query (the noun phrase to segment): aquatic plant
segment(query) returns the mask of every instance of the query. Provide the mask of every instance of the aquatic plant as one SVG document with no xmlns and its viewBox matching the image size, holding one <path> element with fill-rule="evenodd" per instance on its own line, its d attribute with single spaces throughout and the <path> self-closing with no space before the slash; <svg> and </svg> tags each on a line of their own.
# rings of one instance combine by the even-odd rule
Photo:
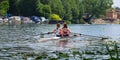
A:
<svg viewBox="0 0 120 60">
<path fill-rule="evenodd" d="M 114 41 L 113 43 L 111 40 L 112 46 L 113 44 L 114 49 L 110 49 L 109 46 L 111 44 L 106 44 L 106 48 L 108 53 L 110 57 L 110 60 L 120 60 L 119 55 L 117 42 Z M 116 56 L 113 56 L 114 55 Z"/>
<path fill-rule="evenodd" d="M 39 60 L 47 58 L 48 54 L 47 56 L 47 53 L 43 52 L 42 54 L 36 57 L 36 60 Z"/>
<path fill-rule="evenodd" d="M 51 55 L 53 54 L 55 56 L 51 56 L 47 53 L 43 53 L 35 58 L 37 60 L 47 59 L 48 60 L 61 60 L 59 59 L 67 60 L 72 59 L 79 60 L 83 59 L 81 60 L 93 60 L 93 58 L 85 58 L 83 55 L 85 54 L 78 51 L 69 51 L 69 54 L 68 52 L 64 53 L 66 52 L 55 51 L 57 52 L 52 52 Z"/>
<path fill-rule="evenodd" d="M 93 47 L 93 49 L 80 51 L 81 50 L 75 50 L 73 49 L 72 51 L 72 49 L 66 52 L 56 51 L 48 53 L 46 52 L 43 53 L 38 56 L 37 55 L 35 59 L 37 60 L 41 60 L 45 59 L 50 60 L 67 60 L 71 59 L 78 60 L 95 60 L 99 58 L 100 58 L 100 59 L 116 60 L 120 60 L 119 55 L 119 51 L 117 42 L 108 41 L 110 42 L 108 43 L 106 43 L 97 47 L 98 48 Z M 107 56 L 107 58 L 103 58 L 101 57 L 101 59 L 100 56 L 98 57 L 97 56 L 97 55 L 105 55 Z"/>
</svg>

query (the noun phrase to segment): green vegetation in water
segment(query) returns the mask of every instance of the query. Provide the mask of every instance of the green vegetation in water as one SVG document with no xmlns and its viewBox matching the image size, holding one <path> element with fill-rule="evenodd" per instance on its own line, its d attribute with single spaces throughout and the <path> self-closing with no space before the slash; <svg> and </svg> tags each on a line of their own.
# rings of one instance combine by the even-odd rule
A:
<svg viewBox="0 0 120 60">
<path fill-rule="evenodd" d="M 26 60 L 27 60 L 28 57 L 31 57 L 38 56 L 34 53 L 24 53 L 23 55 L 23 59 Z"/>
<path fill-rule="evenodd" d="M 74 51 L 72 52 L 73 56 L 78 55 L 82 56 L 82 54 L 78 51 Z"/>
<path fill-rule="evenodd" d="M 83 58 L 83 60 L 93 60 L 93 58 L 90 58 L 86 59 L 88 58 Z"/>
<path fill-rule="evenodd" d="M 90 54 L 94 55 L 95 53 L 94 52 L 86 51 L 85 50 L 85 54 Z"/>
<path fill-rule="evenodd" d="M 48 55 L 46 54 L 48 53 L 43 53 L 40 55 L 36 57 L 36 60 L 46 59 L 49 60 L 57 60 L 62 59 L 69 60 L 70 57 L 74 58 L 75 59 L 90 60 L 93 60 L 93 58 L 86 58 L 82 57 L 82 54 L 78 51 L 74 51 L 70 53 L 74 56 L 71 56 L 67 53 L 59 52 L 52 52 L 58 57 L 51 57 Z M 76 58 L 77 55 L 78 58 Z"/>
<path fill-rule="evenodd" d="M 43 52 L 45 53 L 43 53 L 37 57 L 36 56 L 36 60 L 48 58 L 46 57 L 48 56 L 47 53 Z"/>
<path fill-rule="evenodd" d="M 109 49 L 109 44 L 106 44 L 106 48 L 108 52 L 109 56 L 110 54 L 110 59 L 108 60 L 120 60 L 119 56 L 119 52 L 117 42 L 111 42 L 114 48 L 113 50 Z"/>
<path fill-rule="evenodd" d="M 48 57 L 49 60 L 55 60 L 64 59 L 69 60 L 70 56 L 71 57 L 74 59 L 79 58 L 77 59 L 88 60 L 98 59 L 95 57 L 86 58 L 86 57 L 82 55 L 86 54 L 84 55 L 89 55 L 96 56 L 97 54 L 100 55 L 108 55 L 111 57 L 107 59 L 110 60 L 120 60 L 119 56 L 119 52 L 117 43 L 115 42 L 110 42 L 113 44 L 111 45 L 112 44 L 108 45 L 110 44 L 105 44 L 106 48 L 106 49 L 105 53 L 101 51 L 97 51 L 95 50 L 94 52 L 92 51 L 88 51 L 90 50 L 82 52 L 76 51 L 68 51 L 69 53 L 60 52 L 56 51 L 58 52 L 54 52 L 52 53 L 56 55 L 56 57 L 51 57 L 45 54 L 46 55 L 41 55 L 36 58 L 37 59 L 43 59 L 44 58 L 44 56 L 48 56 Z M 114 49 L 109 49 L 109 47 L 112 47 L 113 45 Z M 94 54 L 95 51 L 97 52 L 95 53 Z M 106 51 L 107 51 L 107 52 L 106 53 Z M 45 57 L 46 58 L 48 58 L 46 57 Z"/>
<path fill-rule="evenodd" d="M 37 57 L 36 56 L 36 60 L 45 59 L 52 60 L 56 60 L 64 58 L 67 58 L 65 59 L 69 58 L 69 55 L 65 53 L 59 52 L 52 52 L 55 53 L 56 57 L 52 57 L 54 56 L 50 57 L 47 53 L 43 53 Z"/>
<path fill-rule="evenodd" d="M 94 48 L 91 52 L 91 50 L 86 50 L 82 51 L 76 50 L 73 49 L 72 51 L 72 49 L 66 52 L 54 51 L 56 52 L 44 52 L 40 54 L 36 54 L 33 52 L 34 53 L 29 52 L 21 53 L 22 52 L 16 53 L 14 54 L 9 57 L 16 56 L 22 55 L 23 59 L 26 60 L 29 58 L 32 58 L 36 60 L 45 60 L 43 59 L 52 60 L 58 60 L 62 59 L 67 60 L 72 59 L 70 58 L 77 60 L 92 60 L 97 59 L 96 55 L 108 55 L 111 57 L 106 59 L 111 60 L 120 60 L 119 56 L 119 52 L 118 45 L 116 42 L 109 42 L 109 45 L 108 43 L 104 44 L 105 52 L 104 52 L 100 50 L 94 50 Z M 4 48 L 4 49 L 5 50 L 2 49 L 0 49 L 1 52 L 3 50 L 3 51 L 6 50 L 6 51 L 10 50 L 8 48 Z M 0 57 L 1 59 L 5 59 L 1 57 Z M 113 49 L 109 48 L 112 47 L 113 47 Z M 85 56 L 87 55 L 90 57 Z M 97 53 L 94 53 L 95 52 Z"/>
</svg>

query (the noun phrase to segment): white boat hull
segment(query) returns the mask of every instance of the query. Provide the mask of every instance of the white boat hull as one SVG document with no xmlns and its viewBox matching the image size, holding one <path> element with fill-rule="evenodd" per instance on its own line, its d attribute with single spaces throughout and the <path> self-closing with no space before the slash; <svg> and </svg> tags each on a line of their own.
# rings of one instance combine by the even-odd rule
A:
<svg viewBox="0 0 120 60">
<path fill-rule="evenodd" d="M 68 40 L 70 38 L 75 37 L 79 37 L 81 35 L 72 35 L 68 37 L 62 37 L 64 38 L 59 37 L 55 37 L 45 38 L 41 38 L 37 41 L 41 42 L 44 42 L 54 40 Z"/>
<path fill-rule="evenodd" d="M 37 41 L 41 42 L 45 42 L 51 40 L 56 40 L 61 38 L 59 37 L 51 37 L 49 38 L 41 38 Z"/>
</svg>

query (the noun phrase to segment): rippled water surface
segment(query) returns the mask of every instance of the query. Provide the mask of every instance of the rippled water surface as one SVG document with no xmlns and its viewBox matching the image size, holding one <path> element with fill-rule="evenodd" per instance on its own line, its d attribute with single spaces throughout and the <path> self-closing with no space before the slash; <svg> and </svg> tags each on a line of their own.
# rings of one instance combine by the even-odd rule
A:
<svg viewBox="0 0 120 60">
<path fill-rule="evenodd" d="M 72 49 L 78 49 L 83 50 L 91 46 L 93 47 L 102 43 L 103 42 L 105 41 L 100 39 L 102 38 L 98 38 L 101 37 L 107 37 L 110 38 L 106 40 L 115 40 L 120 41 L 120 25 L 88 25 L 74 24 L 68 25 L 71 31 L 75 33 L 78 33 L 85 34 L 79 37 L 65 38 L 66 39 L 56 40 L 50 40 L 42 41 L 42 38 L 40 38 L 40 34 L 43 33 L 52 32 L 55 27 L 55 25 L 47 25 L 31 24 L 25 24 L 23 25 L 12 26 L 4 25 L 0 26 L 0 59 L 9 60 L 20 60 L 24 59 L 24 53 L 32 54 L 35 53 L 33 54 L 38 54 L 45 51 L 49 52 L 54 51 L 60 51 Z M 54 34 L 48 34 L 50 35 L 46 35 L 43 37 L 54 37 Z M 32 60 L 32 57 L 31 59 L 29 58 L 28 60 Z M 91 35 L 89 36 L 84 36 L 86 35 Z M 95 37 L 92 36 L 97 36 Z"/>
</svg>

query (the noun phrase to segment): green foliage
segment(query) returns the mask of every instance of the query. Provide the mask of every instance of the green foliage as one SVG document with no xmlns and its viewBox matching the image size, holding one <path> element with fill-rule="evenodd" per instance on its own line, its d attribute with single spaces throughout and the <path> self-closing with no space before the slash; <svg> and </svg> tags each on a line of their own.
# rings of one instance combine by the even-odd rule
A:
<svg viewBox="0 0 120 60">
<path fill-rule="evenodd" d="M 75 56 L 76 55 L 81 55 L 79 56 L 83 55 L 78 51 L 74 51 L 71 53 Z"/>
<path fill-rule="evenodd" d="M 35 14 L 38 16 L 43 16 L 47 18 L 49 18 L 49 17 L 51 13 L 51 9 L 50 5 L 46 5 L 48 4 L 44 5 L 38 0 L 38 2 L 36 2 L 37 7 L 36 10 L 37 13 Z"/>
<path fill-rule="evenodd" d="M 0 1 L 0 14 L 1 16 L 5 16 L 8 10 L 9 6 L 9 0 L 2 0 L 4 1 Z"/>
<path fill-rule="evenodd" d="M 55 14 L 51 14 L 50 19 L 52 20 L 61 21 L 62 19 L 58 16 L 60 15 Z"/>
<path fill-rule="evenodd" d="M 9 7 L 10 5 L 8 12 L 13 14 L 14 15 L 19 15 L 20 14 L 20 10 L 18 4 L 19 6 L 20 0 L 9 0 Z"/>
<path fill-rule="evenodd" d="M 58 60 L 58 58 L 53 58 L 49 57 L 49 60 Z"/>
<path fill-rule="evenodd" d="M 47 58 L 48 55 L 46 53 L 42 53 L 41 55 L 36 57 L 36 60 L 41 60 Z"/>
<path fill-rule="evenodd" d="M 35 58 L 37 60 L 45 60 L 43 59 L 52 60 L 58 60 L 64 58 L 69 58 L 68 54 L 67 53 L 57 52 L 53 53 L 57 55 L 55 56 L 59 56 L 55 58 L 56 57 L 52 57 L 48 55 L 48 54 L 44 52 L 45 53 L 43 53 Z"/>
<path fill-rule="evenodd" d="M 37 8 L 36 4 L 37 0 L 28 0 L 30 1 L 24 0 L 20 0 L 18 4 L 18 6 L 17 6 L 20 11 L 18 12 L 20 12 L 19 15 L 28 16 L 36 15 L 35 12 L 36 7 Z"/>
<path fill-rule="evenodd" d="M 85 22 L 82 18 L 80 21 L 80 24 L 84 24 Z"/>
<path fill-rule="evenodd" d="M 47 17 L 45 18 L 49 17 L 50 13 L 51 15 L 51 9 L 49 5 L 44 5 L 42 10 L 44 15 L 43 16 Z"/>
<path fill-rule="evenodd" d="M 72 6 L 71 2 L 72 4 L 71 0 L 61 0 L 63 4 L 65 12 L 63 19 L 66 20 L 72 20 L 72 10 L 71 12 L 72 7 L 70 6 Z"/>
<path fill-rule="evenodd" d="M 89 54 L 94 55 L 96 53 L 87 51 L 86 50 L 85 54 Z"/>
<path fill-rule="evenodd" d="M 36 11 L 37 16 L 43 16 L 44 14 L 43 15 L 43 10 L 42 10 L 44 5 L 38 0 L 37 0 L 36 5 L 37 6 L 35 11 Z"/>
<path fill-rule="evenodd" d="M 41 3 L 44 4 L 44 5 L 49 4 L 50 0 L 40 0 Z"/>
<path fill-rule="evenodd" d="M 68 24 L 71 24 L 71 21 L 69 20 L 64 21 Z"/>
<path fill-rule="evenodd" d="M 50 0 L 49 4 L 51 8 L 52 13 L 54 13 L 60 15 L 60 17 L 63 17 L 64 15 L 64 11 L 63 7 L 62 2 L 61 0 Z"/>
<path fill-rule="evenodd" d="M 83 60 L 94 60 L 91 58 L 83 58 Z"/>
<path fill-rule="evenodd" d="M 10 5 L 9 11 L 8 12 L 13 14 L 14 15 L 32 16 L 33 15 L 39 16 L 43 16 L 47 18 L 48 18 L 52 15 L 50 14 L 58 14 L 61 18 L 61 19 L 65 20 L 69 20 L 73 23 L 84 23 L 82 19 L 81 21 L 83 14 L 87 13 L 94 16 L 95 17 L 100 17 L 102 15 L 104 16 L 106 12 L 107 9 L 111 8 L 112 4 L 113 4 L 113 0 L 28 0 L 30 1 L 24 0 L 9 0 Z M 6 5 L 4 4 L 1 5 L 0 3 L 0 12 L 1 10 L 0 14 L 4 14 L 6 13 L 6 9 L 9 7 L 4 6 Z M 59 20 L 58 17 L 57 20 Z M 4 0 L 7 1 L 8 1 L 8 0 Z M 4 7 L 5 9 L 3 9 Z"/>
<path fill-rule="evenodd" d="M 111 7 L 113 3 L 112 0 L 88 0 L 90 1 L 86 0 L 83 0 L 82 2 L 83 4 L 85 9 L 85 13 L 88 13 L 92 15 L 95 15 L 95 17 L 99 17 L 101 15 L 105 15 L 106 9 L 112 8 Z"/>
<path fill-rule="evenodd" d="M 65 58 L 69 58 L 68 54 L 59 52 L 58 56 L 59 54 L 59 57 Z"/>
<path fill-rule="evenodd" d="M 119 60 L 120 59 L 119 57 L 119 53 L 118 49 L 119 51 L 118 47 L 117 42 L 111 42 L 114 48 L 114 50 L 109 49 L 109 45 L 111 44 L 106 44 L 106 48 L 108 53 L 110 56 L 110 60 Z M 113 56 L 114 55 L 116 56 Z"/>
</svg>

